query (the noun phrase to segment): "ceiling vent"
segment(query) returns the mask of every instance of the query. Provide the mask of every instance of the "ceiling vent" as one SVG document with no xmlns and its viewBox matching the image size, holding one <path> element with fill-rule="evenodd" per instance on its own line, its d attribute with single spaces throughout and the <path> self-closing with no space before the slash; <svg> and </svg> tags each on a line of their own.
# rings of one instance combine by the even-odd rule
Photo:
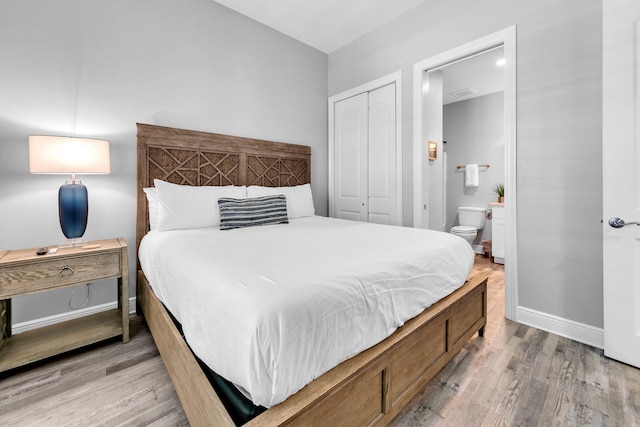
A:
<svg viewBox="0 0 640 427">
<path fill-rule="evenodd" d="M 452 96 L 459 99 L 466 98 L 474 95 L 478 93 L 476 90 L 470 88 L 467 88 L 463 89 L 448 93 Z"/>
</svg>

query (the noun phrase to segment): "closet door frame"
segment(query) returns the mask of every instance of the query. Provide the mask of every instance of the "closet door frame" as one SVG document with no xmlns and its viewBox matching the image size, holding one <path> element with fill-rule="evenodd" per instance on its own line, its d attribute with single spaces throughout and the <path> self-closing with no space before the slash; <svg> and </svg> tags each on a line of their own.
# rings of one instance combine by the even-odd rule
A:
<svg viewBox="0 0 640 427">
<path fill-rule="evenodd" d="M 328 101 L 328 180 L 329 216 L 335 217 L 335 203 L 334 199 L 335 183 L 335 125 L 334 104 L 351 97 L 359 95 L 366 92 L 370 92 L 374 90 L 395 82 L 396 117 L 395 115 L 396 141 L 396 202 L 395 206 L 396 212 L 396 223 L 392 225 L 402 225 L 402 175 L 403 171 L 402 164 L 402 74 L 400 70 L 396 72 L 330 97 Z"/>
</svg>

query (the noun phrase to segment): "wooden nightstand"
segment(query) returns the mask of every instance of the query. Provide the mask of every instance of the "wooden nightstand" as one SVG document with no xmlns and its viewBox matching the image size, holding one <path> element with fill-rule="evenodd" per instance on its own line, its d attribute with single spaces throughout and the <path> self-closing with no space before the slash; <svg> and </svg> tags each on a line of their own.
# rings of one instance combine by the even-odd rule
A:
<svg viewBox="0 0 640 427">
<path fill-rule="evenodd" d="M 36 255 L 36 248 L 12 251 L 0 251 L 0 299 L 11 303 L 9 298 L 112 278 L 118 278 L 118 308 L 29 331 L 8 338 L 0 350 L 0 372 L 4 371 L 106 339 L 121 335 L 124 343 L 129 342 L 128 247 L 123 238 L 89 242 L 86 245 L 101 245 L 94 249 L 72 248 L 59 248 L 56 254 Z M 11 330 L 10 309 L 6 329 L 9 334 Z"/>
</svg>

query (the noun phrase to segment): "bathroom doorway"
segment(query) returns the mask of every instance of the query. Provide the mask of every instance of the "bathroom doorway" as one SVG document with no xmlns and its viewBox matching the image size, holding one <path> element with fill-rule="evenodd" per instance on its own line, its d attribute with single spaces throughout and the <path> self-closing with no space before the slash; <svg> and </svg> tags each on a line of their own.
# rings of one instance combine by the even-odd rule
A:
<svg viewBox="0 0 640 427">
<path fill-rule="evenodd" d="M 499 200 L 492 190 L 497 185 L 503 184 L 505 189 L 504 220 L 505 316 L 515 321 L 517 310 L 517 295 L 515 134 L 515 27 L 511 27 L 452 50 L 414 64 L 414 227 L 448 231 L 456 222 L 456 206 L 472 206 L 492 208 L 488 203 Z M 476 78 L 481 72 L 478 64 L 487 63 L 493 61 L 492 68 L 500 67 L 502 76 L 499 89 L 495 89 L 495 83 Z M 464 187 L 465 166 L 469 164 L 479 164 L 479 187 Z M 481 240 L 491 240 L 492 222 L 487 220 L 474 243 L 476 250 Z M 502 58 L 501 65 L 495 64 Z M 452 86 L 452 79 L 457 80 Z"/>
<path fill-rule="evenodd" d="M 504 184 L 505 169 L 504 157 L 504 49 L 501 45 L 444 66 L 436 70 L 428 70 L 429 75 L 436 72 L 442 73 L 443 138 L 442 143 L 443 160 L 442 179 L 434 179 L 430 184 L 430 188 L 440 184 L 443 188 L 443 202 L 430 204 L 431 213 L 437 209 L 443 211 L 436 216 L 443 222 L 442 231 L 449 232 L 452 227 L 461 225 L 457 211 L 457 207 L 485 208 L 488 214 L 496 205 L 498 197 L 494 190 Z M 477 231 L 477 235 L 470 244 L 476 253 L 483 253 L 483 242 L 496 240 L 491 215 L 487 215 L 483 228 Z M 477 165 L 476 182 L 467 182 L 471 177 L 466 165 Z M 498 261 L 502 263 L 504 251 L 499 249 Z M 497 248 L 504 248 L 502 242 L 495 242 Z"/>
</svg>

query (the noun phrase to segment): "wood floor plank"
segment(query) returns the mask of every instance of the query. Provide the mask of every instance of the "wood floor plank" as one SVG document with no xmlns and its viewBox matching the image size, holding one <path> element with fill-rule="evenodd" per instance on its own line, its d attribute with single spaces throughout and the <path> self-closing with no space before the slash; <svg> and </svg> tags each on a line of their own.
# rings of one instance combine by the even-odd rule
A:
<svg viewBox="0 0 640 427">
<path fill-rule="evenodd" d="M 549 386 L 543 382 L 533 379 L 529 379 L 526 389 L 523 394 L 521 399 L 518 400 L 516 411 L 513 418 L 512 425 L 523 426 L 533 426 L 537 425 L 543 409 Z"/>
<path fill-rule="evenodd" d="M 479 390 L 485 389 L 492 373 L 490 360 L 495 359 L 494 352 L 490 350 L 489 346 L 470 346 L 469 363 L 464 374 L 469 380 L 461 387 L 456 399 L 449 402 L 443 410 L 441 414 L 444 419 L 452 425 L 463 425 L 469 416 L 469 412 L 478 413 L 476 420 L 484 418 L 488 409 L 477 402 L 474 398 Z M 479 340 L 477 344 L 481 344 Z"/>
<path fill-rule="evenodd" d="M 561 369 L 565 361 L 565 353 L 567 345 L 569 340 L 563 337 L 558 337 L 555 349 L 553 355 L 551 359 L 551 363 L 545 377 L 545 382 L 551 386 L 557 387 L 558 379 L 560 375 Z"/>
<path fill-rule="evenodd" d="M 514 416 L 519 404 L 522 399 L 530 381 L 529 370 L 526 366 L 518 366 L 510 378 L 511 380 L 506 388 L 496 409 L 496 413 L 503 416 L 506 420 L 511 420 Z"/>
<path fill-rule="evenodd" d="M 498 359 L 494 365 L 483 387 L 474 395 L 473 400 L 486 407 L 493 412 L 497 407 L 500 402 L 502 397 L 515 375 L 514 370 L 506 368 L 515 351 L 520 345 L 521 339 L 513 336 L 508 346 L 504 348 L 501 354 L 497 355 Z"/>
<path fill-rule="evenodd" d="M 425 388 L 390 425 L 396 427 L 413 427 L 537 426 L 640 426 L 640 370 L 604 357 L 602 351 L 564 338 L 504 319 L 504 293 L 503 266 L 491 263 L 489 259 L 477 256 L 474 270 L 489 272 L 488 297 L 488 323 L 483 337 L 474 336 L 462 350 Z M 131 325 L 131 340 L 127 345 L 115 340 L 76 351 L 0 375 L 0 426 L 122 426 L 187 427 L 188 422 L 148 330 L 142 319 L 134 316 Z"/>
<path fill-rule="evenodd" d="M 624 407 L 625 405 L 625 379 L 623 373 L 622 365 L 618 363 L 606 360 L 609 386 L 607 396 L 607 413 L 609 417 L 609 421 L 612 426 L 624 425 L 625 413 Z"/>
<path fill-rule="evenodd" d="M 467 393 L 468 389 L 474 381 L 483 359 L 482 357 L 477 357 L 480 349 L 472 344 L 463 349 L 452 361 L 456 364 L 449 364 L 441 373 L 441 380 L 436 389 L 423 398 L 429 400 L 429 409 L 434 412 L 434 416 L 430 417 L 435 424 L 442 420 L 452 419 L 454 415 L 460 412 L 462 407 L 471 402 L 471 393 Z"/>
<path fill-rule="evenodd" d="M 485 417 L 481 423 L 481 427 L 507 427 L 510 425 L 506 419 L 501 415 L 494 412 L 489 412 Z"/>
<path fill-rule="evenodd" d="M 470 399 L 465 406 L 459 408 L 459 410 L 452 413 L 444 419 L 451 421 L 446 425 L 450 426 L 472 426 L 477 425 L 479 421 L 484 419 L 489 411 L 487 408 Z"/>
<path fill-rule="evenodd" d="M 190 427 L 183 410 L 180 406 L 179 410 L 174 411 L 150 423 L 147 427 L 163 427 L 167 426 L 178 427 Z"/>
<path fill-rule="evenodd" d="M 556 386 L 564 390 L 567 394 L 571 394 L 573 390 L 577 371 L 581 362 L 580 359 L 580 352 L 581 348 L 579 343 L 569 340 L 564 353 L 564 359 L 562 362 L 556 383 Z"/>
<path fill-rule="evenodd" d="M 583 404 L 573 400 L 569 414 L 569 419 L 572 420 L 575 425 L 584 426 L 608 426 L 608 417 L 600 412 L 594 410 Z M 637 425 L 637 419 L 635 424 L 627 424 L 631 426 Z"/>
<path fill-rule="evenodd" d="M 640 425 L 640 374 L 639 370 L 627 365 L 622 365 L 621 370 L 624 377 L 624 423 L 627 425 Z"/>
<path fill-rule="evenodd" d="M 533 379 L 539 380 L 545 382 L 546 384 L 550 384 L 549 379 L 549 375 L 559 337 L 554 334 L 548 334 L 544 344 L 533 365 L 531 374 Z"/>
<path fill-rule="evenodd" d="M 549 386 L 537 425 L 541 426 L 558 427 L 567 426 L 569 423 L 569 415 L 571 407 L 571 401 L 568 395 L 561 389 L 554 386 Z"/>
<path fill-rule="evenodd" d="M 530 329 L 534 331 L 530 336 L 530 339 L 526 340 L 523 344 L 526 344 L 525 349 L 523 357 L 521 364 L 528 367 L 532 368 L 535 364 L 538 358 L 543 354 L 542 351 L 549 333 L 547 332 L 531 328 Z"/>
<path fill-rule="evenodd" d="M 23 396 L 28 398 L 33 395 L 35 390 L 42 388 L 49 387 L 60 380 L 61 371 L 58 369 L 53 370 L 33 370 L 28 375 L 11 377 L 0 380 L 0 407 L 7 406 L 5 407 L 15 406 L 16 400 Z"/>
<path fill-rule="evenodd" d="M 573 399 L 600 413 L 608 415 L 609 397 L 609 382 L 603 358 L 603 350 L 585 346 L 580 354 L 581 356 L 581 369 L 578 370 L 574 386 Z"/>
</svg>

